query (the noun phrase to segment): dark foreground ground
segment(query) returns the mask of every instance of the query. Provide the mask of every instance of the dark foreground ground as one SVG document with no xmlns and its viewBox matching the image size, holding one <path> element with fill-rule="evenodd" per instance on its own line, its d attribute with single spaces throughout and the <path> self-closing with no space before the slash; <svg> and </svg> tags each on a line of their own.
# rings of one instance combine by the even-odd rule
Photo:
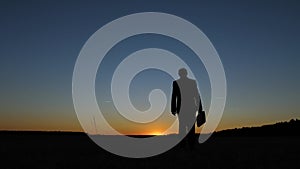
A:
<svg viewBox="0 0 300 169">
<path fill-rule="evenodd" d="M 269 137 L 235 137 L 213 136 L 205 143 L 197 146 L 194 151 L 178 147 L 172 149 L 163 154 L 153 157 L 142 159 L 134 159 L 126 158 L 114 155 L 100 148 L 88 138 L 89 137 L 82 133 L 17 133 L 9 132 L 0 134 L 0 148 L 1 160 L 0 169 L 9 169 L 13 168 L 18 169 L 26 168 L 35 169 L 59 169 L 63 168 L 70 169 L 85 168 L 83 169 L 118 168 L 149 168 L 153 169 L 160 168 L 208 168 L 217 169 L 222 168 L 235 169 L 261 169 L 265 168 L 278 169 L 300 168 L 300 137 Z"/>
</svg>

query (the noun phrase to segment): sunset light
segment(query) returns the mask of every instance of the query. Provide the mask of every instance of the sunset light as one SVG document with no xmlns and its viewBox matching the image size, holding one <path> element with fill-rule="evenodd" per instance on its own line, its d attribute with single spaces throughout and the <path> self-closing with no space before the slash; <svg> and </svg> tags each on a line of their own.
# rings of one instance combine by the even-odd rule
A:
<svg viewBox="0 0 300 169">
<path fill-rule="evenodd" d="M 152 131 L 154 132 L 150 132 L 149 135 L 165 135 L 161 132 L 157 131 Z"/>
<path fill-rule="evenodd" d="M 154 169 L 159 168 L 182 169 L 194 167 L 204 169 L 231 168 L 257 168 L 274 169 L 278 168 L 299 169 L 300 139 L 300 56 L 300 0 L 196 1 L 144 1 L 134 0 L 130 1 L 118 0 L 107 1 L 61 0 L 0 0 L 0 60 L 0 153 L 2 157 L 0 168 L 37 168 L 41 169 L 84 168 L 92 169 L 107 168 L 111 169 L 128 168 Z"/>
</svg>

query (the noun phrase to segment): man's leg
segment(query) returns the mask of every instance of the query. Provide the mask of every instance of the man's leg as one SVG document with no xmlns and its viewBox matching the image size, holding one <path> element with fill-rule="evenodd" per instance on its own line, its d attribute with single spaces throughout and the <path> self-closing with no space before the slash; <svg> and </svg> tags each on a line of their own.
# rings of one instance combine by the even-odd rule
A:
<svg viewBox="0 0 300 169">
<path fill-rule="evenodd" d="M 189 148 L 194 148 L 195 145 L 197 141 L 196 136 L 195 129 L 195 125 L 193 125 L 187 136 L 189 146 L 191 147 Z"/>
<path fill-rule="evenodd" d="M 179 137 L 181 140 L 179 144 L 180 147 L 185 147 L 187 142 L 186 134 L 187 134 L 186 126 L 187 128 L 186 124 L 186 120 L 184 120 L 184 118 L 179 116 L 178 118 L 179 122 Z"/>
</svg>

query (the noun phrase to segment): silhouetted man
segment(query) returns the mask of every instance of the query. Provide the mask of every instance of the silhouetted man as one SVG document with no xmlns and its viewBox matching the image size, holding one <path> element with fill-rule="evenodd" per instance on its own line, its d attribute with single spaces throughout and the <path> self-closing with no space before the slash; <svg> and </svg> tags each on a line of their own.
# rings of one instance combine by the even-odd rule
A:
<svg viewBox="0 0 300 169">
<path fill-rule="evenodd" d="M 180 79 L 173 81 L 173 87 L 171 105 L 171 111 L 173 115 L 174 115 L 178 114 L 179 124 L 179 135 L 183 137 L 183 136 L 187 135 L 187 137 L 182 141 L 187 140 L 191 148 L 196 143 L 195 130 L 196 110 L 202 111 L 202 106 L 200 96 L 198 90 L 196 81 L 187 77 L 187 71 L 185 68 L 181 68 L 178 72 Z M 192 129 L 189 132 L 188 129 Z"/>
</svg>

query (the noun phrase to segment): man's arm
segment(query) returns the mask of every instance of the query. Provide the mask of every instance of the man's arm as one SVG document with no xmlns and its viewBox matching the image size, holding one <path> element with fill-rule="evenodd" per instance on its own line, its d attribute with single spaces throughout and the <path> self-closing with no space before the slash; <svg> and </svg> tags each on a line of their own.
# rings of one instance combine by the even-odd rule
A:
<svg viewBox="0 0 300 169">
<path fill-rule="evenodd" d="M 199 103 L 198 101 L 199 105 L 198 104 L 199 108 L 198 106 L 198 112 L 202 111 L 203 109 L 201 99 L 199 94 Z"/>
<path fill-rule="evenodd" d="M 177 112 L 178 114 L 178 107 L 179 105 L 177 104 L 180 104 L 179 88 L 177 83 L 175 82 L 177 81 L 174 81 L 172 87 L 172 91 L 171 106 L 171 111 L 174 116 Z"/>
<path fill-rule="evenodd" d="M 194 81 L 195 94 L 195 98 L 194 96 L 196 104 L 198 107 L 198 112 L 204 110 L 202 108 L 202 104 L 199 92 L 196 81 Z"/>
</svg>

